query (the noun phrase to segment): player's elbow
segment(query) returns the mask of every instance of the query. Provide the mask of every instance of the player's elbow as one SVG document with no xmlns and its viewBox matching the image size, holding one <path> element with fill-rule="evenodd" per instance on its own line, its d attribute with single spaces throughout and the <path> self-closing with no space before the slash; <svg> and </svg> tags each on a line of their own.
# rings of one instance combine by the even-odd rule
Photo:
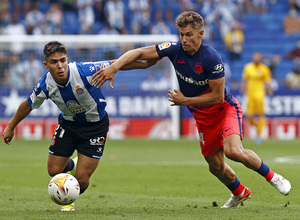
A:
<svg viewBox="0 0 300 220">
<path fill-rule="evenodd" d="M 224 96 L 216 96 L 214 99 L 214 101 L 215 105 L 216 105 L 220 104 L 224 102 Z"/>
</svg>

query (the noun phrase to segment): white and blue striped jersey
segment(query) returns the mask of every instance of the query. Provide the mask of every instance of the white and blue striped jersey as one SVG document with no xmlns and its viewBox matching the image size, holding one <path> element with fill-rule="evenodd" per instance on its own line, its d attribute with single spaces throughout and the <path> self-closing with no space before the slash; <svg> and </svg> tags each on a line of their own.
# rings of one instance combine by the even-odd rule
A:
<svg viewBox="0 0 300 220">
<path fill-rule="evenodd" d="M 73 62 L 68 64 L 68 81 L 64 86 L 57 83 L 48 71 L 39 81 L 34 88 L 32 93 L 27 99 L 32 109 L 38 109 L 45 100 L 50 98 L 59 108 L 64 119 L 69 121 L 84 122 L 95 122 L 99 121 L 104 117 L 106 102 L 103 94 L 101 88 L 97 88 L 93 86 L 92 75 L 104 67 L 111 65 L 111 62 L 107 61 L 101 61 L 97 62 L 87 62 L 79 63 Z"/>
</svg>

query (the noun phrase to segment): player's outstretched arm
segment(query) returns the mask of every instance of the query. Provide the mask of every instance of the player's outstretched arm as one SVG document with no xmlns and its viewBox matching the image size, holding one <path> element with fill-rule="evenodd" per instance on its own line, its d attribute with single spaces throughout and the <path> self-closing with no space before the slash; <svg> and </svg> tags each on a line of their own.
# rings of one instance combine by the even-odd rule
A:
<svg viewBox="0 0 300 220">
<path fill-rule="evenodd" d="M 113 88 L 113 83 L 115 75 L 118 70 L 126 68 L 127 65 L 132 65 L 135 61 L 140 60 L 147 60 L 147 62 L 158 61 L 156 60 L 160 59 L 159 55 L 157 54 L 156 47 L 157 46 L 153 45 L 151 46 L 130 50 L 125 53 L 119 58 L 113 62 L 111 66 L 104 68 L 97 72 L 93 75 L 93 81 L 95 82 L 94 86 L 98 87 L 97 88 L 101 87 L 108 79 L 110 82 L 110 87 Z"/>
<path fill-rule="evenodd" d="M 17 125 L 32 111 L 32 109 L 27 99 L 20 104 L 20 105 L 17 111 L 11 120 L 8 124 L 6 128 L 4 129 L 3 136 L 4 141 L 6 144 L 10 144 L 14 136 L 14 130 Z"/>
<path fill-rule="evenodd" d="M 149 60 L 138 60 L 134 61 L 131 63 L 127 64 L 120 69 L 120 70 L 124 70 L 141 69 L 146 69 L 156 64 L 159 59 L 153 59 Z M 111 63 L 113 63 L 117 60 L 111 60 Z"/>
</svg>

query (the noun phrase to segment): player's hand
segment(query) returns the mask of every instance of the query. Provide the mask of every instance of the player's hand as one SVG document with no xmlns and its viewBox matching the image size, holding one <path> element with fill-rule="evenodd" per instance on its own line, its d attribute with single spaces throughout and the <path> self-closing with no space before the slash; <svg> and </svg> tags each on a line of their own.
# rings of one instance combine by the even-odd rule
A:
<svg viewBox="0 0 300 220">
<path fill-rule="evenodd" d="M 175 89 L 173 90 L 175 91 L 169 90 L 168 97 L 169 95 L 169 99 L 168 99 L 171 103 L 172 101 L 171 106 L 173 106 L 184 105 L 184 101 L 186 97 L 179 91 Z"/>
<path fill-rule="evenodd" d="M 14 135 L 14 129 L 11 129 L 7 126 L 4 131 L 2 135 L 3 137 L 4 142 L 9 145 L 11 144 L 11 140 L 13 139 Z"/>
<path fill-rule="evenodd" d="M 94 74 L 93 77 L 92 81 L 94 82 L 94 86 L 98 88 L 100 88 L 108 79 L 110 82 L 110 87 L 113 88 L 113 84 L 115 75 L 116 73 L 115 69 L 111 66 L 109 66 L 107 67 L 102 69 Z"/>
</svg>

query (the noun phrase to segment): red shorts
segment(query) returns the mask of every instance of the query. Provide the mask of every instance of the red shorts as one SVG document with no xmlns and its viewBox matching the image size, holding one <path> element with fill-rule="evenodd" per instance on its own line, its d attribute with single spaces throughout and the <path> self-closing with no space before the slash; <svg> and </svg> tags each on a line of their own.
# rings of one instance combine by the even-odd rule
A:
<svg viewBox="0 0 300 220">
<path fill-rule="evenodd" d="M 205 112 L 201 111 L 197 111 L 193 112 L 200 138 L 200 143 L 202 154 L 205 156 L 210 156 L 214 154 L 218 149 L 223 148 L 223 139 L 227 136 L 233 134 L 238 134 L 242 139 L 242 110 L 240 105 L 238 101 L 233 97 L 228 101 L 224 101 L 221 105 L 214 106 L 210 109 L 206 108 Z"/>
</svg>

